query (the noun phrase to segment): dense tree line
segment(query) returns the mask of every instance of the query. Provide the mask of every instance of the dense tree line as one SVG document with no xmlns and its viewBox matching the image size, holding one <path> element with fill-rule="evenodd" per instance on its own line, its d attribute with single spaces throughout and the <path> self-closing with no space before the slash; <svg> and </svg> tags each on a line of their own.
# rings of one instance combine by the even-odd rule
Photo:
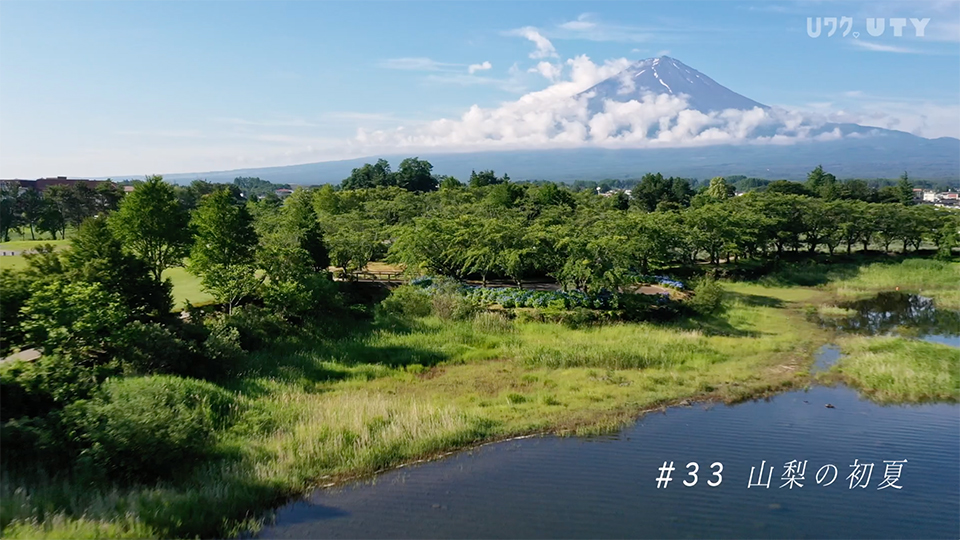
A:
<svg viewBox="0 0 960 540">
<path fill-rule="evenodd" d="M 42 193 L 34 188 L 24 188 L 15 182 L 1 182 L 0 187 L 0 240 L 9 241 L 11 232 L 26 234 L 33 240 L 43 233 L 48 233 L 54 240 L 58 237 L 63 238 L 68 227 L 78 227 L 87 218 L 115 210 L 123 194 L 116 184 L 107 181 L 93 186 L 82 182 L 69 185 L 53 185 Z"/>
<path fill-rule="evenodd" d="M 461 278 L 508 278 L 519 284 L 530 278 L 552 277 L 567 287 L 580 289 L 619 288 L 635 277 L 655 270 L 706 261 L 713 264 L 744 259 L 773 259 L 790 253 L 792 257 L 876 249 L 918 250 L 925 241 L 947 257 L 957 241 L 958 213 L 928 205 L 914 205 L 913 188 L 906 174 L 894 184 L 877 190 L 863 189 L 859 181 L 841 182 L 818 166 L 804 183 L 777 181 L 737 197 L 733 183 L 718 177 L 696 187 L 688 180 L 647 173 L 634 187 L 629 197 L 623 191 L 602 196 L 588 190 L 577 191 L 552 183 L 515 183 L 496 177 L 492 171 L 472 175 L 470 184 L 450 183 L 433 193 L 412 193 L 394 185 L 355 189 L 346 180 L 339 191 L 328 185 L 314 192 L 316 211 L 330 243 L 334 264 L 353 271 L 382 256 L 413 271 Z"/>
</svg>

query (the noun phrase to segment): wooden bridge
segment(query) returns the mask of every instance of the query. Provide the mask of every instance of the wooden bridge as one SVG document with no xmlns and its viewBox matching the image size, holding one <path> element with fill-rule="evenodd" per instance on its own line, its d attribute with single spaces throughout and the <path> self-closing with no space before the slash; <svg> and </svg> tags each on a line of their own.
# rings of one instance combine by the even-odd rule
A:
<svg viewBox="0 0 960 540">
<path fill-rule="evenodd" d="M 395 283 L 404 283 L 408 281 L 408 278 L 404 276 L 402 272 L 396 271 L 376 271 L 362 270 L 349 273 L 344 275 L 344 279 L 355 281 L 367 281 Z"/>
</svg>

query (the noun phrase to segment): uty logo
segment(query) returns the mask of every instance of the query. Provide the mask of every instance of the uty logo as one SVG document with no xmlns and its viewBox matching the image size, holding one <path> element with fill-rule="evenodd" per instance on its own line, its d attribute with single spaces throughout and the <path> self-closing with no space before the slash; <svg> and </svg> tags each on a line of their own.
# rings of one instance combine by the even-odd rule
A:
<svg viewBox="0 0 960 540">
<path fill-rule="evenodd" d="M 931 18 L 918 19 L 914 18 L 892 18 L 888 20 L 884 18 L 866 18 L 865 23 L 866 31 L 870 36 L 877 37 L 884 35 L 888 21 L 895 37 L 902 37 L 908 22 L 912 25 L 915 37 L 924 37 L 926 27 Z M 853 17 L 807 17 L 807 30 L 808 36 L 815 38 L 819 37 L 826 26 L 827 32 L 826 37 L 832 37 L 838 30 L 842 30 L 841 36 L 846 37 L 851 34 L 854 25 Z M 860 31 L 852 32 L 854 38 L 860 38 Z"/>
</svg>

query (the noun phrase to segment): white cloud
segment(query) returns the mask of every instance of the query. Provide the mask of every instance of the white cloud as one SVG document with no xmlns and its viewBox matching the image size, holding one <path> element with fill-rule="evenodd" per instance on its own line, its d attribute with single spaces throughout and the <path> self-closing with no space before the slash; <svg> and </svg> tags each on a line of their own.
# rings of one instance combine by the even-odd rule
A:
<svg viewBox="0 0 960 540">
<path fill-rule="evenodd" d="M 559 25 L 559 27 L 567 30 L 582 31 L 590 30 L 596 27 L 597 23 L 589 21 L 589 14 L 583 13 L 576 20 L 563 23 Z"/>
<path fill-rule="evenodd" d="M 359 130 L 354 142 L 371 152 L 413 148 L 437 151 L 465 151 L 496 148 L 549 148 L 578 146 L 625 147 L 655 147 L 731 143 L 765 143 L 782 144 L 816 138 L 830 138 L 841 136 L 839 131 L 818 132 L 816 123 L 805 122 L 805 117 L 779 109 L 730 110 L 706 114 L 689 108 L 685 96 L 647 94 L 625 102 L 605 99 L 599 112 L 590 101 L 592 94 L 579 95 L 597 83 L 621 72 L 630 62 L 624 58 L 597 64 L 584 55 L 566 61 L 566 77 L 554 71 L 559 65 L 541 61 L 534 69 L 555 82 L 545 89 L 526 94 L 515 101 L 488 108 L 473 105 L 458 118 L 446 118 L 426 123 L 415 129 L 380 130 Z M 628 85 L 633 82 L 625 77 L 620 84 Z"/>
<path fill-rule="evenodd" d="M 920 54 L 923 52 L 918 50 L 904 47 L 880 44 L 868 41 L 856 40 L 850 42 L 856 47 L 870 51 L 879 52 L 886 52 L 906 54 Z"/>
<path fill-rule="evenodd" d="M 676 34 L 687 29 L 676 28 L 670 24 L 657 24 L 656 26 L 644 27 L 610 23 L 598 20 L 586 13 L 581 15 L 575 20 L 561 23 L 544 32 L 549 38 L 583 40 L 603 42 L 636 43 L 654 41 L 654 32 L 670 34 Z"/>
<path fill-rule="evenodd" d="M 559 80 L 562 74 L 562 64 L 555 64 L 545 61 L 541 61 L 535 66 L 529 69 L 528 72 L 533 73 L 538 73 L 552 82 Z"/>
<path fill-rule="evenodd" d="M 818 122 L 852 123 L 870 127 L 875 127 L 902 131 L 927 138 L 948 137 L 960 138 L 960 103 L 939 103 L 923 100 L 907 100 L 869 95 L 861 92 L 842 107 L 837 106 L 803 111 L 806 117 Z"/>
<path fill-rule="evenodd" d="M 405 57 L 401 58 L 386 59 L 378 63 L 380 67 L 389 69 L 419 71 L 439 71 L 454 68 L 462 67 L 463 64 L 449 63 L 439 62 L 426 57 Z"/>
<path fill-rule="evenodd" d="M 468 73 L 472 75 L 477 71 L 488 70 L 492 68 L 492 64 L 488 61 L 485 61 L 479 64 L 472 64 L 468 66 Z"/>
<path fill-rule="evenodd" d="M 558 57 L 556 50 L 550 40 L 543 36 L 537 28 L 529 26 L 509 31 L 507 34 L 526 38 L 535 44 L 536 50 L 530 53 L 529 57 L 533 59 L 541 59 L 554 57 Z"/>
</svg>

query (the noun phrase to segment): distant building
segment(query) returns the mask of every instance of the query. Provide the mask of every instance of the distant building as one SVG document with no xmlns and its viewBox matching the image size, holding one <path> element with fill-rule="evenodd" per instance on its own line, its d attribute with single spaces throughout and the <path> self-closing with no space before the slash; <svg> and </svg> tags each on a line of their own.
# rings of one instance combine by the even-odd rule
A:
<svg viewBox="0 0 960 540">
<path fill-rule="evenodd" d="M 292 194 L 294 190 L 284 188 L 280 188 L 275 190 L 275 194 L 280 198 L 284 198 Z"/>
<path fill-rule="evenodd" d="M 924 190 L 922 195 L 922 199 L 924 202 L 928 202 L 932 203 L 938 201 L 938 193 L 932 190 Z"/>
<path fill-rule="evenodd" d="M 134 191 L 135 189 L 135 185 L 127 185 L 123 186 L 123 191 L 126 193 L 130 193 Z"/>
</svg>

